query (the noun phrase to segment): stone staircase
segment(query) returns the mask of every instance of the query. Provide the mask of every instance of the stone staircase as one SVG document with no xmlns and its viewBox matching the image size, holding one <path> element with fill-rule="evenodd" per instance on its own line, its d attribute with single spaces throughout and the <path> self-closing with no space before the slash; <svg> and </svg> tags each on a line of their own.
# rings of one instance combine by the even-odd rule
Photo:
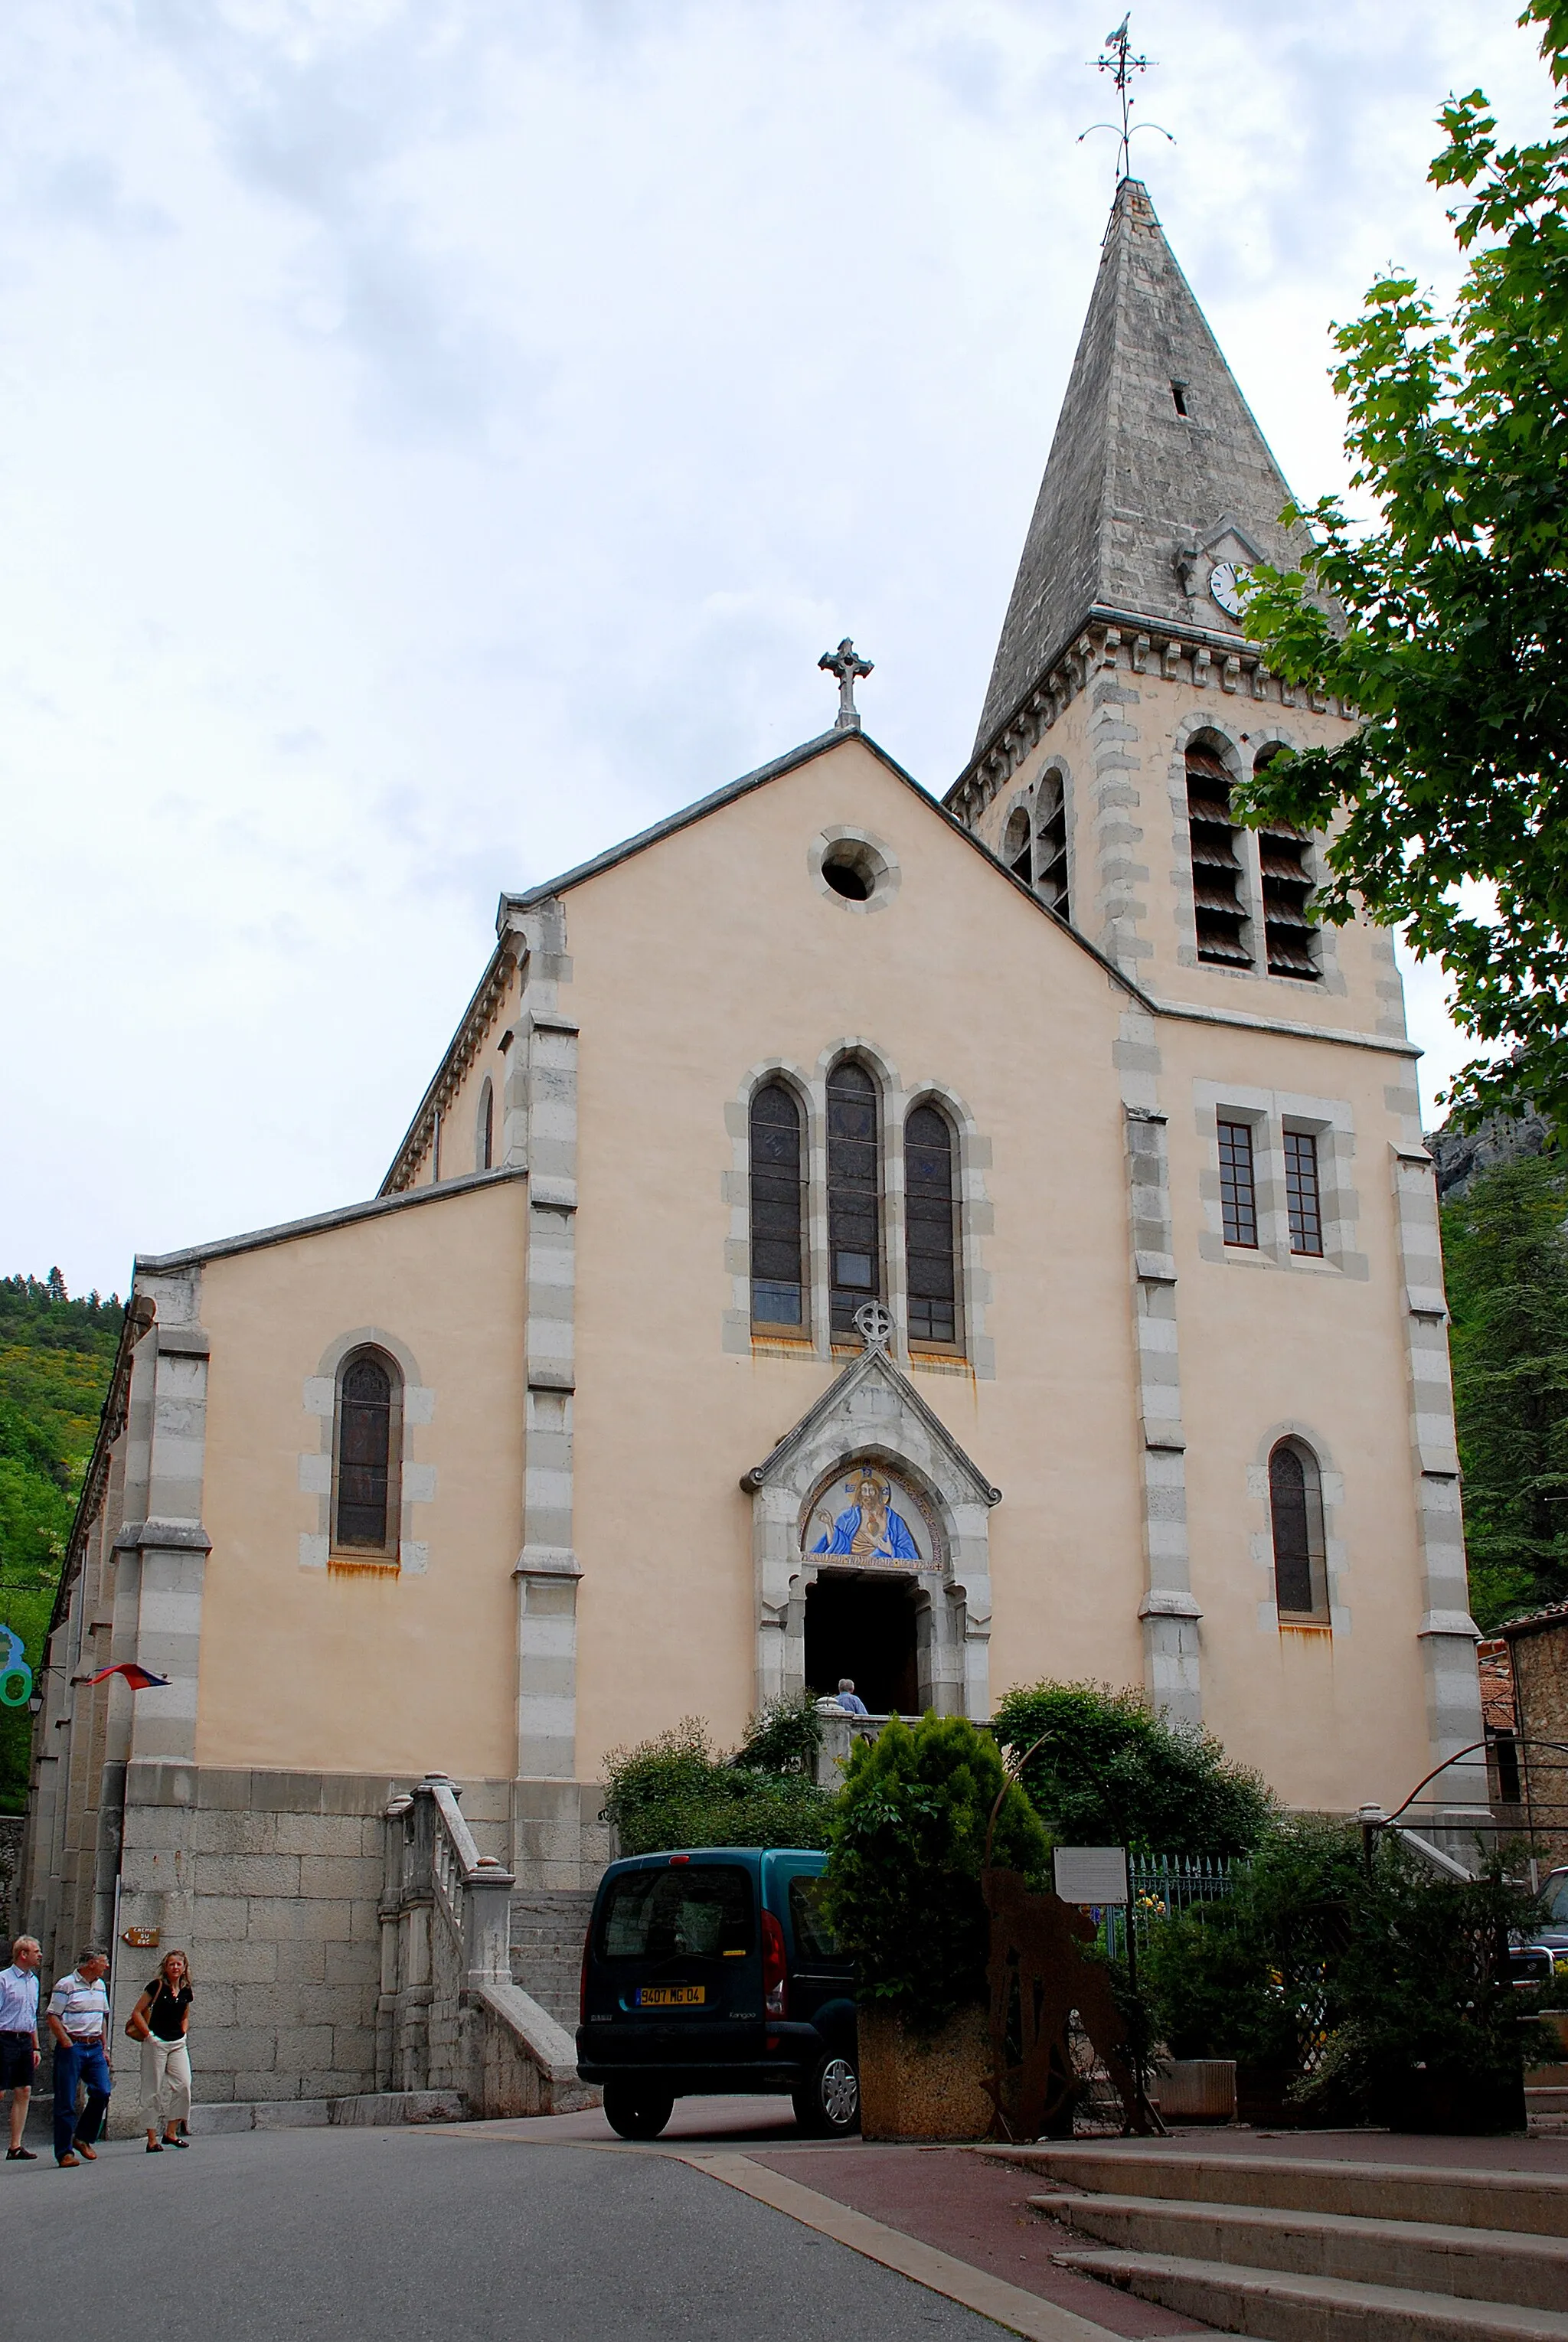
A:
<svg viewBox="0 0 1568 2342">
<path fill-rule="evenodd" d="M 1532 2135 L 1568 2137 L 1568 2065 L 1560 2064 L 1535 2069 L 1526 2076 L 1525 2097 L 1529 2127 Z"/>
<path fill-rule="evenodd" d="M 1275 2342 L 1366 2342 L 1370 2335 L 1412 2342 L 1568 2342 L 1568 2174 L 1184 2151 L 1142 2145 L 1064 2147 L 1000 2151 L 1049 2183 L 1031 2202 L 1085 2239 L 1056 2262 L 1213 2327 Z"/>
<path fill-rule="evenodd" d="M 578 2024 L 580 1976 L 583 1948 L 594 1897 L 594 1889 L 519 1890 L 511 1897 L 511 1979 L 573 2036 Z"/>
</svg>

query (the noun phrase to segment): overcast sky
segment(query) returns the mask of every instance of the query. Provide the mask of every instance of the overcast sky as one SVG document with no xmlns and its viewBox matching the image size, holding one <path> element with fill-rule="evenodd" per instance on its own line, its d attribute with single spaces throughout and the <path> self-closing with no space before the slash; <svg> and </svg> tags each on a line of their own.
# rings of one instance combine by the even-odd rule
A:
<svg viewBox="0 0 1568 2342">
<path fill-rule="evenodd" d="M 877 667 L 860 695 L 870 730 L 937 793 L 962 768 L 1094 273 L 1115 165 L 1093 58 L 1116 7 L 1032 0 L 12 0 L 0 15 L 0 759 L 6 885 L 0 943 L 5 1122 L 0 1269 L 63 1267 L 72 1289 L 125 1287 L 131 1257 L 373 1194 L 492 946 L 496 892 L 542 879 L 824 727 L 834 703 L 815 658 L 847 631 Z M 1134 35 L 1157 61 L 1141 97 L 1179 143 L 1144 135 L 1134 155 L 1182 263 L 1296 492 L 1312 498 L 1343 480 L 1326 336 L 1391 258 L 1451 285 L 1452 240 L 1425 172 L 1443 95 L 1483 83 L 1512 133 L 1539 133 L 1550 94 L 1532 43 L 1497 0 L 1160 0 L 1134 13 Z M 1433 1089 L 1457 1056 L 1434 984 L 1418 976 L 1411 1003 Z"/>
</svg>

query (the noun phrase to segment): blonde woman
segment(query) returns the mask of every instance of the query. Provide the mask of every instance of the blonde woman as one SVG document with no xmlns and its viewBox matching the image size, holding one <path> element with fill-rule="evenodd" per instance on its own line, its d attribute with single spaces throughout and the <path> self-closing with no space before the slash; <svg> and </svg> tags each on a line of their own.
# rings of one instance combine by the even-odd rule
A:
<svg viewBox="0 0 1568 2342">
<path fill-rule="evenodd" d="M 192 2080 L 186 2038 L 193 1997 L 189 1967 L 183 1950 L 166 1952 L 158 1971 L 135 2005 L 125 2030 L 141 2043 L 143 2098 L 153 2117 L 146 2129 L 146 2152 L 161 2152 L 165 2147 L 183 2149 L 187 2146 Z"/>
</svg>

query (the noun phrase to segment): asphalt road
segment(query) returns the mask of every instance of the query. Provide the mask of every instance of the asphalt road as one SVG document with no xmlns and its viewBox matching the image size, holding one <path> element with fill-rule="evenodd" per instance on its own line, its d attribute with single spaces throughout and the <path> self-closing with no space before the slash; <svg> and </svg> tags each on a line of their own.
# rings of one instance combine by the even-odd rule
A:
<svg viewBox="0 0 1568 2342">
<path fill-rule="evenodd" d="M 50 2161 L 0 2167 L 0 2273 L 7 2330 L 21 2342 L 78 2342 L 95 2335 L 124 2342 L 1008 2342 L 1003 2329 L 670 2157 L 418 2132 L 322 2129 L 199 2138 L 187 2153 L 146 2157 L 140 2140 L 102 2147 L 97 2163 L 62 2172 Z"/>
</svg>

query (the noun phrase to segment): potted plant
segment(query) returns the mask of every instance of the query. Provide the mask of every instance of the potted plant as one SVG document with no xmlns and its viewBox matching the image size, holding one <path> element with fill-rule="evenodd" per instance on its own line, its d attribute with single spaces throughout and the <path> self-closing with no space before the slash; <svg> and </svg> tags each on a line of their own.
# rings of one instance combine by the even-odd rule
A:
<svg viewBox="0 0 1568 2342">
<path fill-rule="evenodd" d="M 827 1913 L 841 1943 L 857 1961 L 862 2126 L 869 2138 L 971 2138 L 985 2135 L 994 2109 L 984 2086 L 990 2065 L 986 1983 L 988 1922 L 980 1886 L 989 1818 L 999 1797 L 992 1860 L 1044 1884 L 1050 1841 L 1021 1790 L 1008 1782 L 994 1741 L 964 1719 L 928 1715 L 912 1728 L 896 1718 L 853 1750 L 831 1828 L 825 1893 Z"/>
</svg>

